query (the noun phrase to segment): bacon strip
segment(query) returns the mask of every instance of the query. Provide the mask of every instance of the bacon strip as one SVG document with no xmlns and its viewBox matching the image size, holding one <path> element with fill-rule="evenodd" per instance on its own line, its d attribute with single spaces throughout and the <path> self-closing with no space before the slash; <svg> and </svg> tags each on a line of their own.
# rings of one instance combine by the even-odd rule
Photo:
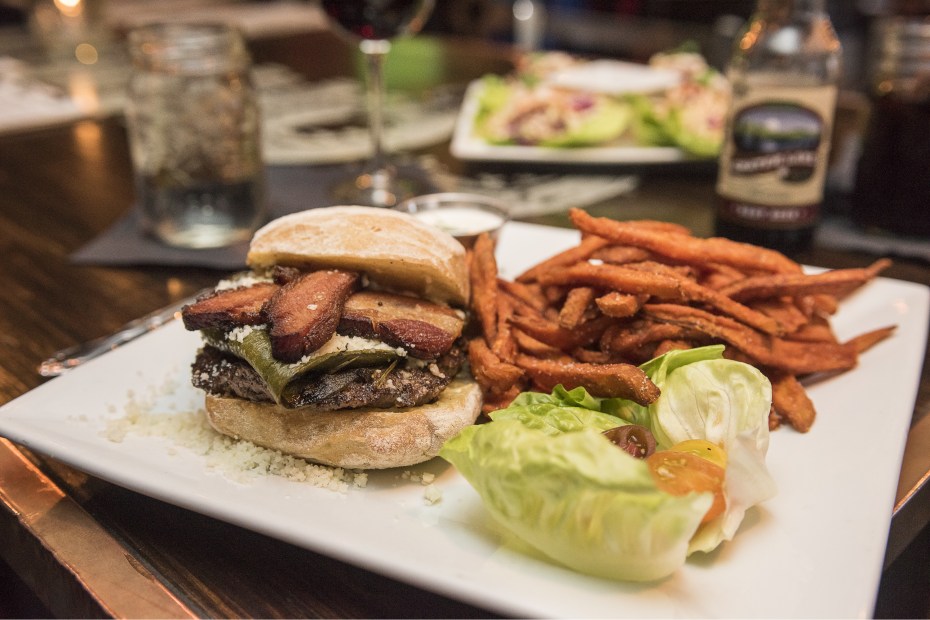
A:
<svg viewBox="0 0 930 620">
<path fill-rule="evenodd" d="M 346 299 L 355 289 L 359 280 L 359 274 L 334 270 L 308 272 L 294 279 L 276 291 L 267 305 L 264 312 L 270 327 L 270 335 L 273 357 L 284 362 L 293 363 L 324 345 L 336 332 Z"/>
<path fill-rule="evenodd" d="M 181 311 L 182 321 L 186 329 L 193 331 L 214 328 L 226 331 L 246 325 L 255 325 L 264 322 L 262 309 L 278 289 L 278 285 L 268 282 L 263 282 L 249 286 L 217 291 L 199 299 L 193 303 L 183 307 Z"/>
<path fill-rule="evenodd" d="M 345 303 L 337 331 L 343 334 L 378 339 L 393 346 L 403 346 L 414 358 L 433 359 L 447 352 L 461 334 L 464 326 L 464 320 L 452 309 L 419 299 L 401 295 L 369 291 L 362 291 L 349 296 Z"/>
</svg>

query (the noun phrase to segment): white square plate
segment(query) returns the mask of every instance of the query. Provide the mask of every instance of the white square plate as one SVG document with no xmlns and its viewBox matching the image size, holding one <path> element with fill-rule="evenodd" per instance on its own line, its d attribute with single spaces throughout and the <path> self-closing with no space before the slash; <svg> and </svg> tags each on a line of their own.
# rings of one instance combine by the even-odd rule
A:
<svg viewBox="0 0 930 620">
<path fill-rule="evenodd" d="M 785 428 L 773 433 L 768 461 L 780 493 L 749 513 L 735 539 L 708 555 L 695 554 L 677 574 L 658 583 L 634 584 L 605 581 L 577 574 L 510 546 L 486 513 L 475 491 L 441 458 L 406 471 L 434 473 L 441 500 L 432 506 L 424 500 L 424 487 L 396 470 L 370 473 L 368 486 L 340 493 L 270 475 L 239 482 L 210 467 L 205 457 L 160 437 L 131 435 L 116 444 L 103 434 L 109 420 L 122 417 L 128 391 L 164 400 L 164 414 L 198 405 L 200 394 L 189 385 L 188 371 L 200 339 L 175 322 L 45 384 L 0 408 L 0 434 L 111 482 L 158 498 L 503 614 L 519 616 L 599 617 L 869 617 L 873 611 L 906 434 L 911 420 L 928 327 L 928 288 L 880 277 L 844 302 L 833 323 L 840 339 L 894 323 L 898 332 L 863 355 L 857 369 L 809 386 L 819 417 L 806 436 Z M 503 230 L 498 250 L 502 275 L 509 278 L 579 239 L 575 231 L 512 223 Z M 160 394 L 167 380 L 177 386 L 172 394 Z"/>
<path fill-rule="evenodd" d="M 454 156 L 464 160 L 508 162 L 580 164 L 652 164 L 697 161 L 677 147 L 641 146 L 630 144 L 609 144 L 585 147 L 553 147 L 491 144 L 476 135 L 474 124 L 478 113 L 480 93 L 483 85 L 480 79 L 469 84 L 456 122 L 449 150 Z"/>
</svg>

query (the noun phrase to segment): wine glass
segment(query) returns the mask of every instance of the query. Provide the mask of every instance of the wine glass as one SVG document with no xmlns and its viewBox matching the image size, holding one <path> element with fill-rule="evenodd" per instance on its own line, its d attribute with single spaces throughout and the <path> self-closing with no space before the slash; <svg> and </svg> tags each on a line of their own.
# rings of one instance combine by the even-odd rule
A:
<svg viewBox="0 0 930 620">
<path fill-rule="evenodd" d="M 332 21 L 358 45 L 365 58 L 367 67 L 367 99 L 369 126 L 372 144 L 372 155 L 359 176 L 335 186 L 334 193 L 336 198 L 346 203 L 379 206 L 393 206 L 403 199 L 422 192 L 422 181 L 412 177 L 404 177 L 390 164 L 384 150 L 384 60 L 391 47 L 391 40 L 399 36 L 419 32 L 433 8 L 434 0 L 322 0 L 322 6 Z"/>
</svg>

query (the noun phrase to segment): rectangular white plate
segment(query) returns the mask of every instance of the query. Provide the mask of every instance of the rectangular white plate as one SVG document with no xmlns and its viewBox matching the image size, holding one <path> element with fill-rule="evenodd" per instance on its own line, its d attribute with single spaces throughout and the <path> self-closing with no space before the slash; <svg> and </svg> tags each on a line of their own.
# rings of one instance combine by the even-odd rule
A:
<svg viewBox="0 0 930 620">
<path fill-rule="evenodd" d="M 819 414 L 813 429 L 804 436 L 785 428 L 773 433 L 768 461 L 780 494 L 749 513 L 735 539 L 707 556 L 696 555 L 670 579 L 650 584 L 617 583 L 582 576 L 508 546 L 468 484 L 440 458 L 407 471 L 434 473 L 441 500 L 431 506 L 424 501 L 424 487 L 394 471 L 371 473 L 368 485 L 342 494 L 270 475 L 239 482 L 209 467 L 205 458 L 163 438 L 130 435 L 122 443 L 113 443 L 102 434 L 108 420 L 121 416 L 130 389 L 138 398 L 153 394 L 165 402 L 164 415 L 198 402 L 200 396 L 188 383 L 188 367 L 200 340 L 176 322 L 51 381 L 0 408 L 0 434 L 99 477 L 159 499 L 234 523 L 499 613 L 520 616 L 603 617 L 870 617 L 878 585 L 904 443 L 912 414 L 928 327 L 928 288 L 910 283 L 879 278 L 844 302 L 833 323 L 840 339 L 890 324 L 899 325 L 896 334 L 863 355 L 857 369 L 809 387 Z M 511 223 L 502 232 L 498 253 L 505 278 L 578 241 L 574 231 Z M 172 394 L 159 394 L 168 378 L 178 386 Z"/>
<path fill-rule="evenodd" d="M 584 164 L 651 164 L 696 161 L 680 149 L 673 147 L 652 147 L 629 145 L 611 145 L 567 148 L 511 145 L 493 145 L 475 135 L 474 124 L 479 104 L 479 95 L 483 84 L 478 79 L 468 86 L 454 130 L 450 150 L 454 156 L 464 160 L 510 162 Z"/>
</svg>

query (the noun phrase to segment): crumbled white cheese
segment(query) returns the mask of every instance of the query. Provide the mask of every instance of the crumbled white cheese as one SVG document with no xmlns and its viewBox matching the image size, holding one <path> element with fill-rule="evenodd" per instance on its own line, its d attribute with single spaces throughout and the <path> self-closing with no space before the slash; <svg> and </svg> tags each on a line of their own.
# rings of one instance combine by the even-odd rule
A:
<svg viewBox="0 0 930 620">
<path fill-rule="evenodd" d="M 216 292 L 228 289 L 251 286 L 260 283 L 273 282 L 272 278 L 264 276 L 260 276 L 253 273 L 245 272 L 235 275 L 230 278 L 219 281 L 215 287 Z"/>
<path fill-rule="evenodd" d="M 447 376 L 441 371 L 436 363 L 430 363 L 428 367 L 430 373 L 439 378 L 443 379 Z"/>
<path fill-rule="evenodd" d="M 424 503 L 431 505 L 438 503 L 441 500 L 442 496 L 441 490 L 433 484 L 430 484 L 425 487 L 424 492 Z"/>
<path fill-rule="evenodd" d="M 318 307 L 318 305 L 316 304 L 308 304 L 307 307 L 308 310 L 315 311 Z"/>
<path fill-rule="evenodd" d="M 225 335 L 226 339 L 232 341 L 242 343 L 246 337 L 256 330 L 268 328 L 264 325 L 246 325 L 236 327 Z"/>
<path fill-rule="evenodd" d="M 102 434 L 110 441 L 120 443 L 130 435 L 164 438 L 175 445 L 164 448 L 167 454 L 177 454 L 179 447 L 204 457 L 208 468 L 223 474 L 237 482 L 246 483 L 254 477 L 272 475 L 345 494 L 351 488 L 364 488 L 369 478 L 365 472 L 353 471 L 316 464 L 219 433 L 211 427 L 202 408 L 192 407 L 188 410 L 178 410 L 158 404 L 159 398 L 177 389 L 176 380 L 169 385 L 167 381 L 163 389 L 154 389 L 145 397 L 129 391 L 121 416 L 109 419 Z"/>
</svg>

